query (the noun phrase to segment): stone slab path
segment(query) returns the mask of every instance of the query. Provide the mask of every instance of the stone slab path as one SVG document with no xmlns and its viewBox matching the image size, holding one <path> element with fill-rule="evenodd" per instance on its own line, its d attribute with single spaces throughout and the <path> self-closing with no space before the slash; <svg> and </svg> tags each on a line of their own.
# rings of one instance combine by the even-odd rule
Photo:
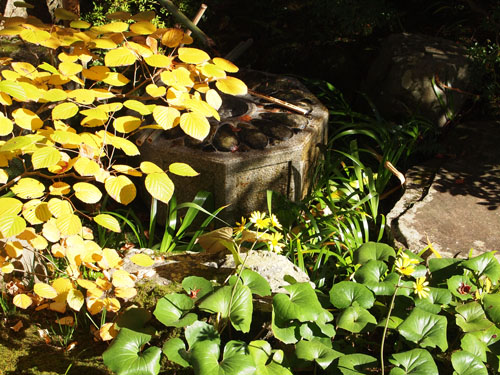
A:
<svg viewBox="0 0 500 375">
<path fill-rule="evenodd" d="M 396 246 L 402 246 L 416 252 L 422 250 L 427 244 L 427 238 L 443 256 L 460 257 L 467 257 L 471 248 L 474 255 L 487 251 L 500 250 L 500 121 L 470 121 L 459 125 L 448 134 L 443 150 L 443 158 L 431 160 L 408 171 L 407 176 L 407 187 L 404 194 L 386 218 Z"/>
</svg>

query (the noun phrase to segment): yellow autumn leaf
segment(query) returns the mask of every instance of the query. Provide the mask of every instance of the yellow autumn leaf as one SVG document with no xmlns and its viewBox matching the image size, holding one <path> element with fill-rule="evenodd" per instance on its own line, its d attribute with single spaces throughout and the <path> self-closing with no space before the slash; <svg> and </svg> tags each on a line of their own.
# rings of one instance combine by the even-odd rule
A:
<svg viewBox="0 0 500 375">
<path fill-rule="evenodd" d="M 178 162 L 176 162 L 169 165 L 169 171 L 177 175 L 187 177 L 191 177 L 199 175 L 199 173 L 197 172 L 191 167 L 187 164 Z"/>
<path fill-rule="evenodd" d="M 115 298 L 108 298 L 110 297 L 103 299 L 104 307 L 107 311 L 115 312 L 115 313 L 119 311 L 121 307 L 120 302 Z"/>
<path fill-rule="evenodd" d="M 73 209 L 71 205 L 68 201 L 57 198 L 51 198 L 48 203 L 48 207 L 53 216 L 57 218 L 58 217 L 65 214 L 69 214 L 73 213 Z"/>
<path fill-rule="evenodd" d="M 123 261 L 119 255 L 118 255 L 117 251 L 113 249 L 105 248 L 102 253 L 102 259 L 98 261 L 98 265 L 103 269 L 107 269 L 120 267 L 123 263 Z M 106 290 L 106 288 L 102 286 L 100 287 L 105 290 Z"/>
<path fill-rule="evenodd" d="M 69 307 L 76 311 L 80 311 L 80 310 L 84 303 L 84 297 L 82 293 L 78 290 L 76 289 L 72 289 L 68 292 L 67 297 L 67 302 Z"/>
<path fill-rule="evenodd" d="M 123 175 L 113 176 L 108 177 L 105 181 L 105 188 L 109 195 L 118 202 L 127 205 L 135 199 L 136 193 L 136 189 L 134 184 L 128 177 Z"/>
<path fill-rule="evenodd" d="M 166 204 L 170 201 L 171 198 L 174 191 L 174 185 L 170 178 L 168 177 L 166 173 L 151 173 L 146 176 L 145 181 L 145 186 L 147 190 L 152 196 L 154 198 Z"/>
<path fill-rule="evenodd" d="M 74 168 L 77 172 L 79 174 L 82 176 L 94 176 L 99 172 L 100 168 L 98 164 L 94 161 L 84 157 L 80 157 L 74 164 Z"/>
<path fill-rule="evenodd" d="M 135 144 L 129 140 L 122 137 L 115 136 L 109 137 L 108 135 L 109 143 L 111 144 L 115 147 L 122 150 L 126 155 L 131 156 L 135 156 L 140 154 L 139 150 Z"/>
<path fill-rule="evenodd" d="M 158 166 L 155 163 L 147 161 L 143 161 L 142 163 L 141 161 L 140 167 L 141 171 L 146 174 L 155 173 L 163 173 L 164 171 Z"/>
<path fill-rule="evenodd" d="M 24 204 L 23 209 L 22 215 L 31 225 L 35 225 L 40 224 L 49 220 L 52 216 L 52 215 L 48 207 L 48 202 L 43 202 L 37 199 L 32 199 Z"/>
<path fill-rule="evenodd" d="M 148 115 L 152 113 L 150 107 L 141 102 L 137 100 L 128 100 L 123 103 L 125 107 L 137 112 L 143 116 Z"/>
<path fill-rule="evenodd" d="M 155 97 L 160 97 L 165 95 L 166 93 L 166 89 L 164 86 L 160 86 L 160 87 L 155 84 L 150 84 L 146 86 L 146 91 L 150 96 Z"/>
<path fill-rule="evenodd" d="M 226 76 L 226 72 L 221 68 L 216 65 L 212 64 L 206 64 L 202 66 L 200 70 L 205 77 L 209 78 L 213 78 L 218 79 L 227 77 Z"/>
<path fill-rule="evenodd" d="M 90 44 L 90 48 L 94 49 L 106 49 L 111 50 L 116 48 L 117 47 L 117 43 L 111 39 L 107 38 L 98 38 L 96 39 L 92 39 L 91 43 Z"/>
<path fill-rule="evenodd" d="M 154 54 L 150 56 L 149 56 L 144 59 L 146 63 L 150 66 L 157 68 L 167 68 L 171 66 L 172 64 L 172 58 L 164 55 L 158 54 Z"/>
<path fill-rule="evenodd" d="M 99 330 L 99 337 L 100 337 L 102 341 L 109 341 L 115 338 L 118 334 L 118 332 L 115 327 L 115 323 L 110 322 L 108 323 L 103 324 Z"/>
<path fill-rule="evenodd" d="M 55 279 L 52 283 L 52 287 L 56 290 L 57 294 L 58 295 L 54 298 L 55 302 L 61 302 L 65 303 L 66 301 L 67 296 L 70 290 L 74 289 L 74 287 L 71 281 L 67 278 L 60 277 L 60 278 Z"/>
<path fill-rule="evenodd" d="M 45 91 L 44 89 L 43 94 L 43 99 L 44 99 L 51 102 L 55 102 L 62 101 L 67 99 L 67 94 L 64 90 L 58 89 L 52 89 Z"/>
<path fill-rule="evenodd" d="M 152 11 L 143 11 L 132 16 L 131 19 L 135 21 L 150 21 L 156 17 L 156 13 L 155 12 L 151 10 Z"/>
<path fill-rule="evenodd" d="M 8 182 L 9 176 L 5 169 L 0 169 L 0 184 L 4 184 Z"/>
<path fill-rule="evenodd" d="M 21 76 L 30 78 L 34 78 L 34 74 L 32 73 L 37 73 L 37 69 L 31 64 L 26 62 L 13 62 L 12 61 L 11 66 L 15 72 L 19 73 Z"/>
<path fill-rule="evenodd" d="M 116 287 L 134 287 L 135 283 L 135 281 L 131 274 L 124 270 L 116 270 L 113 274 L 112 280 L 112 284 Z"/>
<path fill-rule="evenodd" d="M 55 17 L 61 20 L 76 20 L 80 17 L 79 16 L 72 12 L 66 9 L 62 8 L 56 8 L 54 12 Z"/>
<path fill-rule="evenodd" d="M 61 155 L 59 151 L 55 148 L 51 147 L 41 147 L 35 151 L 32 155 L 31 159 L 33 166 L 35 170 L 43 168 L 48 168 L 53 166 L 57 164 L 61 159 Z"/>
<path fill-rule="evenodd" d="M 0 91 L 5 93 L 11 96 L 20 101 L 28 101 L 29 99 L 22 85 L 18 82 L 17 82 L 10 80 L 2 80 L 4 81 L 0 81 Z"/>
<path fill-rule="evenodd" d="M 194 138 L 201 141 L 209 134 L 210 129 L 210 125 L 206 117 L 195 112 L 191 112 L 182 114 L 180 120 L 180 126 L 185 133 Z"/>
<path fill-rule="evenodd" d="M 22 309 L 26 309 L 33 303 L 32 298 L 25 294 L 17 294 L 13 299 L 13 304 L 17 307 L 21 308 Z"/>
<path fill-rule="evenodd" d="M 0 217 L 0 234 L 2 238 L 7 238 L 11 237 L 16 236 L 21 233 L 26 229 L 26 223 L 23 218 L 16 215 L 10 214 L 5 214 Z"/>
<path fill-rule="evenodd" d="M 116 118 L 113 122 L 113 126 L 115 130 L 121 133 L 129 133 L 135 130 L 141 125 L 142 121 L 142 120 L 136 117 L 132 116 L 123 116 Z"/>
<path fill-rule="evenodd" d="M 183 62 L 191 64 L 199 64 L 209 60 L 210 56 L 204 51 L 196 48 L 184 47 L 182 47 L 178 49 L 179 59 Z"/>
<path fill-rule="evenodd" d="M 14 194 L 20 198 L 25 199 L 29 199 L 38 198 L 44 195 L 45 190 L 45 186 L 41 182 L 37 180 L 32 178 L 26 177 L 27 178 L 22 178 L 10 189 Z"/>
<path fill-rule="evenodd" d="M 41 235 L 38 235 L 34 238 L 29 240 L 29 243 L 37 250 L 44 250 L 48 247 L 48 243 L 46 239 Z"/>
<path fill-rule="evenodd" d="M 116 171 L 122 173 L 137 177 L 141 177 L 142 175 L 143 174 L 139 171 L 131 167 L 131 166 L 119 164 L 115 164 L 112 168 Z"/>
<path fill-rule="evenodd" d="M 162 36 L 161 41 L 162 44 L 170 48 L 174 48 L 178 46 L 181 44 L 184 36 L 184 32 L 182 30 L 174 28 L 170 28 L 166 30 Z"/>
<path fill-rule="evenodd" d="M 231 95 L 243 95 L 247 94 L 247 87 L 244 82 L 234 77 L 228 77 L 226 78 L 217 80 L 216 83 L 217 88 L 224 93 Z"/>
<path fill-rule="evenodd" d="M 66 302 L 53 302 L 49 304 L 49 309 L 53 311 L 60 312 L 58 313 L 64 314 L 66 311 Z"/>
<path fill-rule="evenodd" d="M 67 183 L 60 181 L 56 182 L 49 186 L 49 189 L 50 195 L 55 195 L 60 196 L 65 195 L 69 193 L 71 189 L 71 186 Z"/>
<path fill-rule="evenodd" d="M 120 225 L 117 219 L 114 217 L 108 214 L 100 214 L 94 217 L 94 221 L 101 226 L 114 232 L 120 233 L 121 231 Z"/>
<path fill-rule="evenodd" d="M 55 220 L 50 220 L 42 225 L 42 233 L 44 237 L 45 238 L 49 241 L 53 243 L 55 243 L 59 241 L 61 235 L 60 232 L 55 223 Z"/>
<path fill-rule="evenodd" d="M 148 21 L 141 21 L 130 25 L 130 31 L 140 35 L 148 35 L 154 33 L 157 29 L 155 25 Z"/>
<path fill-rule="evenodd" d="M 80 73 L 83 69 L 82 65 L 80 64 L 68 61 L 67 61 L 60 63 L 58 67 L 59 71 L 65 76 L 71 76 Z"/>
<path fill-rule="evenodd" d="M 78 105 L 74 103 L 69 102 L 65 102 L 55 106 L 52 110 L 52 119 L 55 120 L 60 119 L 62 120 L 70 118 L 74 116 L 78 113 L 79 109 Z"/>
<path fill-rule="evenodd" d="M 83 77 L 94 81 L 101 81 L 105 78 L 107 73 L 111 71 L 110 70 L 109 68 L 105 66 L 94 66 L 88 69 L 84 69 L 82 72 Z"/>
<path fill-rule="evenodd" d="M 122 109 L 123 108 L 123 104 L 120 102 L 114 102 L 112 103 L 102 104 L 96 107 L 96 109 L 102 110 L 107 113 L 113 113 L 118 111 Z"/>
<path fill-rule="evenodd" d="M 129 299 L 134 297 L 137 295 L 137 291 L 135 288 L 131 287 L 116 287 L 114 291 L 116 297 L 124 299 Z"/>
<path fill-rule="evenodd" d="M 57 292 L 53 287 L 48 284 L 40 282 L 34 284 L 34 293 L 43 298 L 48 299 L 52 299 L 56 298 L 58 293 Z"/>
<path fill-rule="evenodd" d="M 61 144 L 66 146 L 71 145 L 77 146 L 81 144 L 82 142 L 81 137 L 77 134 L 73 132 L 64 130 L 58 130 L 54 131 L 50 136 L 50 137 L 53 141 Z"/>
<path fill-rule="evenodd" d="M 23 245 L 18 241 L 9 241 L 5 243 L 4 248 L 5 251 L 10 258 L 16 258 L 20 257 L 23 253 Z"/>
<path fill-rule="evenodd" d="M 184 102 L 185 107 L 189 110 L 198 113 L 203 116 L 206 117 L 213 117 L 220 121 L 220 117 L 217 111 L 217 110 L 205 101 L 196 99 L 186 99 Z"/>
<path fill-rule="evenodd" d="M 7 262 L 1 265 L 0 271 L 4 274 L 8 274 L 13 272 L 14 270 L 15 269 L 13 264 L 9 262 Z"/>
<path fill-rule="evenodd" d="M 129 24 L 125 22 L 121 22 L 117 21 L 119 22 L 113 22 L 99 26 L 95 26 L 91 29 L 99 33 L 121 33 L 127 31 L 129 27 Z"/>
<path fill-rule="evenodd" d="M 136 56 L 129 48 L 121 47 L 116 49 L 108 51 L 105 56 L 104 62 L 107 67 L 113 67 L 126 66 L 134 64 L 136 60 Z"/>
<path fill-rule="evenodd" d="M 7 94 L 3 92 L 0 92 L 0 104 L 7 106 L 10 106 L 12 103 L 12 98 Z"/>
<path fill-rule="evenodd" d="M 80 233 L 82 229 L 81 219 L 75 214 L 64 214 L 57 217 L 56 221 L 56 225 L 62 235 L 67 236 L 75 235 Z"/>
<path fill-rule="evenodd" d="M 231 73 L 235 73 L 239 71 L 239 68 L 234 64 L 230 61 L 223 58 L 217 57 L 216 57 L 212 59 L 213 63 L 220 68 L 221 68 L 227 72 Z"/>
<path fill-rule="evenodd" d="M 146 254 L 139 253 L 134 255 L 130 258 L 131 261 L 137 265 L 144 267 L 148 267 L 154 264 L 154 260 Z"/>
<path fill-rule="evenodd" d="M 100 120 L 104 122 L 108 119 L 108 115 L 106 111 L 105 112 L 102 108 L 96 107 L 98 108 L 93 108 L 79 111 L 81 112 L 79 113 L 84 116 L 87 116 L 87 118 L 92 119 Z"/>
<path fill-rule="evenodd" d="M 103 82 L 104 82 L 112 86 L 123 86 L 130 82 L 130 80 L 122 74 L 121 73 L 113 72 L 109 72 L 103 80 Z"/>
<path fill-rule="evenodd" d="M 35 131 L 43 126 L 43 122 L 38 115 L 31 111 L 27 109 L 23 108 L 18 108 L 12 112 L 12 116 L 16 124 L 22 128 L 26 130 L 30 130 Z"/>
<path fill-rule="evenodd" d="M 169 86 L 173 86 L 175 89 L 185 91 L 189 88 L 194 86 L 194 82 L 192 78 L 191 79 L 191 74 L 189 70 L 183 67 L 179 67 L 171 71 L 165 71 L 160 74 L 160 78 L 165 85 Z"/>
<path fill-rule="evenodd" d="M 96 97 L 95 93 L 93 90 L 85 89 L 78 89 L 74 90 L 70 91 L 72 92 L 68 92 L 68 97 L 74 99 L 77 103 L 86 105 L 91 104 L 95 101 Z"/>
<path fill-rule="evenodd" d="M 73 189 L 75 192 L 75 196 L 80 200 L 85 203 L 89 204 L 93 204 L 99 202 L 102 197 L 101 191 L 95 186 L 89 183 L 85 182 L 81 182 L 73 184 Z"/>
<path fill-rule="evenodd" d="M 46 31 L 37 28 L 29 24 L 30 28 L 25 29 L 21 32 L 19 34 L 20 37 L 25 41 L 29 43 L 35 44 L 39 44 L 45 41 L 51 37 L 50 33 Z"/>
<path fill-rule="evenodd" d="M 88 28 L 92 25 L 91 24 L 85 21 L 81 20 L 72 20 L 70 23 L 70 27 L 73 28 L 87 29 Z"/>
<path fill-rule="evenodd" d="M 0 216 L 7 215 L 5 214 L 10 214 L 17 215 L 22 210 L 23 204 L 22 202 L 15 198 L 9 197 L 1 197 L 0 200 Z"/>
<path fill-rule="evenodd" d="M 219 110 L 222 104 L 222 99 L 216 90 L 212 89 L 211 89 L 206 92 L 205 97 L 206 102 L 216 110 Z"/>
<path fill-rule="evenodd" d="M 181 116 L 180 117 L 180 112 L 176 109 L 172 107 L 169 107 L 158 105 L 153 109 L 153 117 L 156 122 L 161 128 L 166 130 L 170 129 L 179 124 Z"/>
</svg>

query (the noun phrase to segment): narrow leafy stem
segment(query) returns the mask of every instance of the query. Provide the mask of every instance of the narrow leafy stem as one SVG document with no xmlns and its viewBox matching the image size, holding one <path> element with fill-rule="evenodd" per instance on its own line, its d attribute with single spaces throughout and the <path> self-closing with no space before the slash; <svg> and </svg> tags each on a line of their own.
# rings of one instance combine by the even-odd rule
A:
<svg viewBox="0 0 500 375">
<path fill-rule="evenodd" d="M 400 283 L 402 275 L 400 275 L 390 304 L 384 328 L 383 336 L 382 337 L 380 354 L 381 366 L 381 371 L 382 375 L 386 374 L 385 373 L 384 358 L 384 350 L 385 340 L 388 328 L 389 320 L 394 306 L 395 298 L 400 287 Z"/>
</svg>

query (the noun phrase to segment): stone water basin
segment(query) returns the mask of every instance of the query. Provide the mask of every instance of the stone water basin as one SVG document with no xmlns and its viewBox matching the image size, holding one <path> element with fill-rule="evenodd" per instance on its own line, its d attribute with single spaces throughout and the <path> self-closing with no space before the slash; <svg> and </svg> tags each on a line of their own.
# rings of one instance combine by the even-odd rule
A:
<svg viewBox="0 0 500 375">
<path fill-rule="evenodd" d="M 221 121 L 212 121 L 210 135 L 201 143 L 186 135 L 178 127 L 168 131 L 155 131 L 140 146 L 141 158 L 155 163 L 164 169 L 174 162 L 185 162 L 199 172 L 199 176 L 187 178 L 170 175 L 175 185 L 175 194 L 178 202 L 191 201 L 199 190 L 206 190 L 213 193 L 216 207 L 230 205 L 218 215 L 230 223 L 255 210 L 267 210 L 266 190 L 277 191 L 292 200 L 299 200 L 305 196 L 311 183 L 310 174 L 320 155 L 318 145 L 327 143 L 328 110 L 296 79 L 257 72 L 247 72 L 242 78 L 252 92 L 268 95 L 283 100 L 303 109 L 306 114 L 299 114 L 251 94 L 235 97 L 223 96 L 223 103 L 219 111 Z"/>
</svg>

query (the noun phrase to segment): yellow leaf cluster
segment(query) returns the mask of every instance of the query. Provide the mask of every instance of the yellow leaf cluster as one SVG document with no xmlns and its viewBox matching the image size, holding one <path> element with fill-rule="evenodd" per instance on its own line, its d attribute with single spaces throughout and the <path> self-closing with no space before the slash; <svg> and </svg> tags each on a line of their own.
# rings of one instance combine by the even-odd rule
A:
<svg viewBox="0 0 500 375">
<path fill-rule="evenodd" d="M 0 116 L 0 182 L 0 274 L 14 273 L 14 262 L 22 256 L 26 247 L 55 258 L 58 262 L 47 266 L 48 279 L 35 283 L 31 291 L 25 287 L 12 295 L 14 305 L 22 309 L 48 309 L 64 314 L 68 308 L 78 312 L 85 306 L 92 315 L 105 310 L 115 312 L 121 308 L 120 300 L 136 296 L 135 277 L 122 269 L 123 260 L 116 250 L 103 248 L 93 240 L 93 235 L 85 223 L 90 220 L 107 230 L 120 233 L 120 223 L 114 216 L 95 210 L 105 193 L 120 204 L 129 205 L 138 193 L 133 179 L 145 175 L 145 189 L 157 200 L 168 203 L 174 191 L 174 184 L 167 173 L 188 177 L 199 175 L 185 163 L 175 163 L 163 168 L 150 162 L 142 162 L 139 168 L 114 162 L 118 155 L 138 156 L 139 150 L 131 138 L 144 127 L 150 126 L 167 130 L 178 126 L 191 137 L 202 140 L 209 134 L 211 121 L 220 120 L 218 110 L 222 103 L 220 92 L 235 95 L 247 94 L 244 82 L 228 75 L 239 71 L 235 65 L 223 58 L 212 58 L 203 50 L 186 46 L 193 42 L 192 38 L 180 29 L 156 27 L 151 21 L 155 15 L 151 11 L 135 15 L 119 12 L 108 15 L 111 23 L 94 27 L 66 10 L 56 10 L 56 18 L 70 22 L 69 27 L 47 25 L 32 17 L 28 19 L 3 18 L 4 26 L 0 34 L 20 38 L 26 43 L 35 44 L 54 51 L 52 61 L 36 64 L 5 58 L 1 59 L 0 103 L 4 109 Z M 98 333 L 106 341 L 116 334 L 111 324 L 104 324 Z M 150 266 L 154 260 L 142 254 L 136 254 L 131 261 L 142 266 Z M 16 176 L 7 171 L 14 161 L 23 166 Z M 58 320 L 62 324 L 73 324 L 72 317 L 68 316 Z M 90 277 L 94 270 L 98 276 Z"/>
</svg>

